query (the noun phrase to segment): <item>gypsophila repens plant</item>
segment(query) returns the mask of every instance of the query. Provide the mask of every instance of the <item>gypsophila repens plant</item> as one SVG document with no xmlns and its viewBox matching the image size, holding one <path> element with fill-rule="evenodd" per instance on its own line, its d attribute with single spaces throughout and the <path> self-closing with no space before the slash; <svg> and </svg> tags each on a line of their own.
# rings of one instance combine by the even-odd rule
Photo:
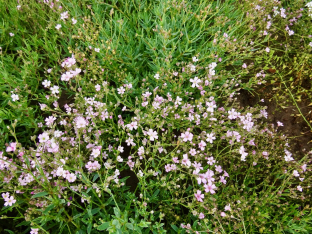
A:
<svg viewBox="0 0 312 234">
<path fill-rule="evenodd" d="M 304 182 L 307 166 L 295 161 L 290 152 L 283 136 L 278 136 L 275 129 L 262 123 L 267 114 L 264 109 L 251 108 L 246 110 L 241 110 L 230 104 L 232 98 L 227 106 L 218 106 L 213 93 L 226 92 L 221 89 L 216 91 L 209 79 L 195 77 L 183 79 L 191 92 L 161 95 L 166 86 L 152 89 L 141 87 L 142 93 L 131 106 L 128 100 L 128 94 L 132 88 L 132 83 L 127 83 L 118 88 L 113 87 L 107 82 L 91 86 L 92 81 L 84 83 L 88 90 L 78 87 L 79 80 L 84 76 L 74 55 L 62 61 L 63 74 L 59 77 L 77 90 L 74 103 L 64 106 L 64 111 L 54 103 L 54 108 L 41 104 L 42 109 L 53 114 L 45 118 L 45 122 L 42 126 L 43 132 L 36 137 L 36 149 L 25 149 L 16 142 L 11 143 L 1 155 L 2 178 L 5 183 L 3 197 L 6 207 L 24 207 L 26 221 L 30 221 L 33 227 L 47 228 L 50 220 L 65 221 L 69 229 L 81 229 L 85 224 L 73 221 L 71 217 L 92 209 L 94 220 L 98 217 L 107 222 L 111 220 L 110 216 L 115 206 L 122 213 L 126 207 L 133 207 L 139 218 L 144 220 L 150 229 L 161 227 L 160 222 L 167 228 L 169 223 L 186 229 L 199 231 L 223 229 L 234 230 L 248 227 L 254 222 L 258 222 L 261 214 L 254 213 L 254 219 L 243 220 L 245 216 L 241 206 L 252 207 L 259 202 L 260 208 L 275 200 L 279 203 L 278 194 L 291 193 L 297 194 L 302 193 L 308 188 Z M 139 181 L 136 190 L 140 195 L 129 202 L 124 180 L 120 176 L 121 171 L 132 170 Z M 59 93 L 59 87 L 45 79 L 44 84 L 50 87 L 48 94 L 57 98 Z M 248 188 L 246 192 L 260 193 L 251 200 L 244 198 L 237 188 Z M 216 63 L 212 61 L 206 70 L 211 77 L 215 76 Z M 91 228 L 99 229 L 102 223 L 89 221 Z M 198 226 L 192 227 L 187 223 L 195 219 Z M 191 66 L 189 76 L 198 72 Z M 90 96 L 85 95 L 86 91 L 95 94 Z M 226 228 L 221 219 L 228 223 Z M 176 219 L 185 213 L 186 217 Z M 43 217 L 53 215 L 47 220 Z M 193 62 L 198 59 L 194 55 Z M 234 199 L 239 199 L 239 204 Z"/>
<path fill-rule="evenodd" d="M 266 233 L 309 233 L 311 229 L 311 212 L 308 204 L 311 197 L 311 151 L 301 158 L 294 154 L 289 140 L 281 131 L 283 123 L 278 121 L 276 125 L 267 123 L 268 114 L 266 106 L 243 107 L 239 101 L 240 92 L 245 89 L 250 91 L 270 82 L 266 68 L 274 59 L 275 48 L 266 44 L 276 25 L 283 25 L 283 19 L 289 20 L 286 9 L 277 1 L 243 1 L 243 13 L 234 1 L 204 1 L 192 2 L 183 0 L 167 1 L 80 2 L 72 1 L 20 1 L 14 7 L 14 11 L 30 11 L 32 4 L 45 12 L 39 14 L 45 23 L 46 30 L 40 31 L 48 39 L 47 32 L 51 33 L 52 47 L 37 43 L 38 52 L 44 47 L 47 52 L 57 51 L 43 70 L 34 52 L 34 62 L 30 63 L 32 46 L 27 47 L 19 32 L 11 30 L 6 36 L 7 48 L 1 55 L 3 65 L 14 60 L 13 46 L 7 40 L 17 38 L 14 42 L 25 50 L 19 53 L 24 65 L 22 76 L 14 74 L 26 84 L 10 82 L 10 65 L 3 66 L 5 80 L 1 100 L 9 105 L 5 110 L 7 121 L 2 125 L 7 135 L 0 155 L 1 203 L 1 219 L 8 220 L 14 216 L 15 231 L 21 226 L 24 233 L 36 234 L 47 233 Z M 20 124 L 36 124 L 28 140 L 21 141 Z M 14 117 L 18 111 L 26 112 L 30 120 Z M 293 37 L 297 31 L 290 27 L 284 32 Z M 291 8 L 300 14 L 297 4 Z M 265 29 L 269 36 L 263 41 L 263 37 Z M 38 69 L 38 73 L 30 73 L 34 69 Z M 6 58 L 11 53 L 11 60 Z"/>
</svg>

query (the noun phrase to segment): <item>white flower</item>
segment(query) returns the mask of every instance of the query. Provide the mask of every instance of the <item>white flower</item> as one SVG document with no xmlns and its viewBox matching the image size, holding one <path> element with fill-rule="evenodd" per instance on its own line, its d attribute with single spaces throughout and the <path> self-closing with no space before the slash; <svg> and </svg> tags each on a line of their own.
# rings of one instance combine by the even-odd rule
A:
<svg viewBox="0 0 312 234">
<path fill-rule="evenodd" d="M 197 62 L 198 60 L 196 56 L 192 57 L 193 62 Z"/>
<path fill-rule="evenodd" d="M 4 201 L 6 201 L 4 204 L 4 206 L 12 206 L 16 201 L 12 195 L 11 197 Z"/>
<path fill-rule="evenodd" d="M 18 100 L 19 100 L 19 98 L 17 94 L 12 94 L 11 96 L 13 102 L 14 100 L 14 102 Z"/>
<path fill-rule="evenodd" d="M 199 87 L 199 83 L 203 82 L 197 77 L 194 77 L 194 79 L 190 79 L 190 83 L 191 81 L 193 83 L 191 87 L 196 88 L 194 87 Z"/>
<path fill-rule="evenodd" d="M 77 22 L 78 21 L 74 18 L 72 18 L 72 24 L 76 24 Z"/>
<path fill-rule="evenodd" d="M 158 139 L 158 137 L 157 132 L 152 130 L 153 129 L 149 129 L 149 132 L 148 130 L 147 135 L 151 136 L 150 137 L 150 140 L 153 141 L 155 140 L 153 139 Z"/>
<path fill-rule="evenodd" d="M 120 93 L 120 95 L 124 94 L 125 90 L 123 87 L 121 87 L 117 89 L 119 95 Z"/>
<path fill-rule="evenodd" d="M 50 87 L 51 83 L 51 81 L 45 80 L 42 82 L 42 85 L 46 88 Z"/>
<path fill-rule="evenodd" d="M 138 175 L 139 177 L 143 177 L 144 174 L 143 173 L 140 169 Z"/>
<path fill-rule="evenodd" d="M 214 135 L 214 133 L 211 133 L 206 135 L 207 137 L 206 141 L 212 143 L 214 142 L 212 141 L 216 139 Z"/>
<path fill-rule="evenodd" d="M 14 33 L 9 33 L 9 34 L 12 38 L 14 35 Z"/>
<path fill-rule="evenodd" d="M 216 108 L 217 107 L 213 101 L 211 102 L 206 102 L 207 110 L 209 112 L 213 113 L 214 112 L 214 108 Z"/>
<path fill-rule="evenodd" d="M 213 62 L 210 64 L 209 63 L 209 68 L 212 69 L 214 69 L 217 65 L 217 63 Z"/>
<path fill-rule="evenodd" d="M 124 147 L 120 146 L 119 146 L 117 150 L 122 153 L 124 152 Z"/>
<path fill-rule="evenodd" d="M 294 169 L 293 174 L 295 177 L 299 177 L 300 176 L 297 170 L 295 170 Z"/>
<path fill-rule="evenodd" d="M 196 70 L 196 66 L 191 64 L 190 66 L 190 70 L 193 72 L 197 71 Z"/>
<path fill-rule="evenodd" d="M 97 148 L 95 149 L 93 149 L 91 155 L 92 156 L 95 158 L 97 158 L 100 154 L 101 153 L 99 149 Z"/>
<path fill-rule="evenodd" d="M 60 24 L 57 24 L 55 28 L 58 30 L 62 27 L 61 26 Z"/>
<path fill-rule="evenodd" d="M 285 150 L 285 154 L 286 154 L 284 157 L 284 158 L 286 162 L 294 160 L 291 156 L 293 155 L 289 152 L 290 151 Z"/>
<path fill-rule="evenodd" d="M 66 179 L 69 181 L 67 182 L 71 182 L 70 183 L 75 181 L 76 179 L 76 175 L 73 173 L 69 174 L 67 174 Z"/>
<path fill-rule="evenodd" d="M 117 161 L 119 162 L 123 162 L 123 158 L 121 156 L 117 156 Z"/>
<path fill-rule="evenodd" d="M 61 13 L 61 20 L 64 20 L 64 22 L 66 18 L 67 20 L 68 16 L 68 11 Z"/>
<path fill-rule="evenodd" d="M 54 85 L 54 86 L 50 88 L 50 89 L 52 93 L 52 94 L 56 94 L 59 93 L 59 87 Z"/>
<path fill-rule="evenodd" d="M 49 136 L 48 133 L 45 132 L 43 133 L 38 136 L 39 140 L 40 143 L 47 142 L 49 140 Z"/>
<path fill-rule="evenodd" d="M 96 52 L 100 52 L 100 48 L 96 48 L 94 49 Z"/>
<path fill-rule="evenodd" d="M 177 96 L 175 104 L 177 105 L 181 105 L 182 98 L 181 98 L 178 96 Z"/>
<path fill-rule="evenodd" d="M 241 146 L 239 150 L 239 152 L 241 155 L 241 159 L 242 161 L 246 161 L 246 156 L 249 154 L 243 151 L 245 151 L 244 146 Z"/>
<path fill-rule="evenodd" d="M 154 75 L 155 80 L 156 79 L 160 79 L 158 78 L 160 77 L 158 73 Z"/>
<path fill-rule="evenodd" d="M 266 47 L 265 51 L 268 53 L 270 52 L 270 48 Z"/>
<path fill-rule="evenodd" d="M 31 228 L 30 234 L 38 234 L 39 228 Z"/>
</svg>

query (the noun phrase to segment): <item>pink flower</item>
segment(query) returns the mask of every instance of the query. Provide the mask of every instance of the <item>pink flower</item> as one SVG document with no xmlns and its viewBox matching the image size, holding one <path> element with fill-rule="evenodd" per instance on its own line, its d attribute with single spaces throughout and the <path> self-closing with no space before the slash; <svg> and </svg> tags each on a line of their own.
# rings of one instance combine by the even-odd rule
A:
<svg viewBox="0 0 312 234">
<path fill-rule="evenodd" d="M 201 191 L 199 190 L 196 191 L 198 192 L 194 194 L 196 199 L 198 200 L 196 201 L 203 202 L 202 198 L 203 199 L 204 198 L 204 194 L 201 194 Z"/>
<path fill-rule="evenodd" d="M 196 153 L 196 149 L 192 148 L 193 149 L 190 149 L 189 153 L 193 156 L 195 156 L 197 152 Z"/>
<path fill-rule="evenodd" d="M 181 162 L 183 166 L 184 165 L 188 167 L 192 166 L 191 165 L 191 161 L 188 159 L 188 155 L 186 153 L 185 155 L 184 153 L 183 158 Z"/>
<path fill-rule="evenodd" d="M 172 165 L 169 164 L 165 165 L 165 170 L 166 172 L 170 172 L 171 170 L 171 166 Z"/>
<path fill-rule="evenodd" d="M 206 176 L 205 174 L 198 174 L 197 180 L 198 184 L 202 184 L 200 183 L 206 184 L 207 183 Z"/>
<path fill-rule="evenodd" d="M 226 213 L 222 212 L 221 211 L 221 216 L 224 217 L 226 216 Z"/>
<path fill-rule="evenodd" d="M 30 234 L 38 234 L 39 229 L 37 228 L 31 228 Z"/>
<path fill-rule="evenodd" d="M 178 157 L 175 157 L 172 159 L 174 163 L 179 163 Z"/>
<path fill-rule="evenodd" d="M 225 206 L 225 211 L 229 211 L 228 210 L 230 211 L 231 209 L 230 204 L 229 204 Z"/>
<path fill-rule="evenodd" d="M 220 176 L 220 182 L 224 184 L 226 184 L 226 179 L 225 181 L 224 176 Z"/>
<path fill-rule="evenodd" d="M 280 126 L 284 126 L 282 122 L 277 121 L 277 125 Z"/>
<path fill-rule="evenodd" d="M 306 170 L 307 164 L 305 164 L 301 166 L 301 168 L 303 171 L 304 173 Z"/>
<path fill-rule="evenodd" d="M 208 160 L 207 164 L 212 165 L 216 162 L 213 157 L 209 157 Z"/>
<path fill-rule="evenodd" d="M 87 121 L 82 117 L 80 116 L 75 119 L 77 129 L 78 128 L 83 128 L 87 126 L 88 125 Z"/>
<path fill-rule="evenodd" d="M 193 134 L 187 131 L 186 132 L 181 134 L 181 138 L 182 138 L 184 142 L 190 141 L 191 142 L 193 138 Z"/>
<path fill-rule="evenodd" d="M 202 139 L 201 141 L 198 145 L 201 150 L 203 151 L 205 148 L 206 144 Z"/>
<path fill-rule="evenodd" d="M 16 149 L 16 144 L 18 143 L 15 142 L 10 143 L 10 146 L 7 147 L 6 152 L 14 152 Z"/>
<path fill-rule="evenodd" d="M 299 184 L 299 186 L 297 186 L 297 190 L 301 192 L 302 192 L 302 188 Z"/>
<path fill-rule="evenodd" d="M 77 63 L 76 62 L 74 55 L 72 53 L 72 57 L 69 57 L 66 59 L 64 61 L 61 65 L 62 67 L 66 67 L 69 68 Z"/>
<path fill-rule="evenodd" d="M 297 170 L 295 170 L 294 169 L 293 174 L 295 177 L 299 177 L 299 174 Z"/>
<path fill-rule="evenodd" d="M 93 171 L 98 170 L 102 167 L 101 166 L 98 162 L 98 161 L 91 162 L 89 161 L 85 167 L 90 171 Z"/>
<path fill-rule="evenodd" d="M 202 213 L 200 213 L 198 217 L 200 218 L 198 219 L 204 219 L 205 215 Z"/>
<path fill-rule="evenodd" d="M 221 166 L 219 165 L 217 166 L 215 166 L 217 172 L 221 173 L 223 171 Z"/>
<path fill-rule="evenodd" d="M 52 127 L 53 124 L 56 119 L 54 116 L 50 116 L 45 119 L 46 123 L 47 126 Z"/>
<path fill-rule="evenodd" d="M 95 87 L 96 91 L 100 91 L 101 87 L 98 83 L 96 86 L 95 84 Z"/>
<path fill-rule="evenodd" d="M 209 183 L 204 185 L 205 191 L 206 193 L 211 192 L 209 193 L 213 194 L 216 192 L 214 191 L 217 187 L 213 184 L 211 183 L 213 182 L 209 181 L 207 182 Z"/>
<path fill-rule="evenodd" d="M 205 174 L 205 178 L 209 181 L 207 182 L 212 182 L 216 180 L 213 178 L 214 172 L 211 170 L 209 168 Z"/>
</svg>

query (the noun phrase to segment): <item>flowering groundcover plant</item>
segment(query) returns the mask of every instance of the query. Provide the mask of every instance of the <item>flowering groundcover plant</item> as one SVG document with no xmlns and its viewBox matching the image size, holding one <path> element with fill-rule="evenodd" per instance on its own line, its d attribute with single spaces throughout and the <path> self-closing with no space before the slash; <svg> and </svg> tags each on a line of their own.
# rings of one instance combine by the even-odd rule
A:
<svg viewBox="0 0 312 234">
<path fill-rule="evenodd" d="M 22 145 L 16 135 L 17 121 L 7 127 L 13 138 L 0 153 L 0 163 L 1 193 L 4 204 L 2 214 L 16 209 L 23 221 L 19 225 L 27 227 L 29 233 L 132 233 L 257 233 L 283 231 L 294 217 L 306 217 L 308 206 L 298 210 L 298 204 L 309 196 L 311 179 L 309 154 L 299 160 L 293 155 L 288 141 L 285 136 L 278 132 L 281 122 L 277 127 L 266 123 L 267 113 L 264 106 L 242 108 L 236 100 L 241 88 L 247 87 L 236 77 L 222 72 L 222 59 L 217 56 L 204 57 L 199 54 L 192 54 L 182 62 L 172 63 L 177 58 L 168 56 L 163 63 L 167 65 L 156 71 L 148 73 L 144 79 L 135 79 L 129 74 L 119 73 L 119 78 L 111 77 L 104 64 L 100 65 L 95 61 L 103 57 L 116 54 L 115 50 L 100 47 L 96 39 L 87 40 L 79 33 L 81 43 L 90 44 L 70 51 L 70 56 L 62 58 L 54 68 L 47 70 L 48 75 L 41 81 L 43 97 L 38 104 L 44 120 L 38 124 L 41 131 L 32 137 L 32 147 Z M 78 24 L 76 19 L 69 21 L 71 13 L 62 10 L 59 21 L 55 24 L 56 30 L 62 30 L 61 24 L 68 22 L 73 25 Z M 62 95 L 67 92 L 75 95 L 72 101 L 62 105 Z M 23 97 L 14 91 L 11 96 L 12 102 L 17 102 Z M 229 41 L 229 35 L 225 33 L 217 37 L 220 42 Z M 248 85 L 259 82 L 260 76 L 265 77 L 263 70 Z M 168 36 L 165 30 L 159 29 L 163 39 Z M 307 229 L 308 218 L 299 224 L 305 224 L 301 230 Z M 85 18 L 86 25 L 92 29 L 92 23 Z M 49 7 L 55 7 L 50 1 L 43 1 Z M 114 16 L 114 10 L 110 10 L 110 16 Z M 94 62 L 87 64 L 87 58 Z M 286 11 L 281 11 L 282 18 Z"/>
<path fill-rule="evenodd" d="M 250 108 L 239 111 L 234 102 L 219 107 L 215 97 L 210 95 L 215 88 L 208 78 L 201 87 L 192 87 L 193 93 L 160 95 L 164 89 L 156 88 L 152 91 L 141 86 L 142 94 L 131 106 L 127 93 L 132 89 L 131 84 L 125 84 L 124 92 L 119 94 L 107 81 L 93 87 L 95 96 L 85 96 L 90 90 L 77 90 L 75 102 L 64 106 L 65 111 L 58 107 L 52 108 L 42 105 L 42 109 L 53 114 L 47 117 L 43 126 L 44 131 L 36 137 L 36 148 L 25 149 L 17 142 L 10 143 L 5 152 L 1 152 L 1 178 L 5 182 L 3 189 L 7 192 L 2 194 L 7 209 L 12 206 L 27 207 L 24 214 L 26 221 L 31 221 L 33 228 L 45 229 L 50 225 L 52 220 L 67 222 L 69 230 L 88 228 L 115 230 L 121 229 L 120 214 L 124 212 L 135 213 L 138 220 L 142 220 L 137 227 L 163 232 L 169 224 L 190 231 L 217 230 L 220 222 L 227 222 L 230 229 L 246 228 L 244 223 L 258 222 L 262 214 L 250 208 L 258 207 L 262 209 L 273 202 L 278 206 L 284 206 L 279 197 L 288 190 L 299 196 L 307 189 L 305 182 L 307 165 L 295 161 L 290 152 L 285 137 L 279 135 L 274 127 L 262 123 L 267 114 L 264 109 Z M 129 193 L 124 179 L 121 175 L 125 171 L 131 171 L 138 180 L 134 193 Z M 78 65 L 73 54 L 70 68 L 68 58 L 63 63 L 66 70 Z M 244 207 L 251 207 L 245 212 L 253 215 L 254 219 L 245 220 Z M 72 218 L 85 215 L 82 223 Z M 58 99 L 51 83 L 50 92 Z M 251 190 L 253 193 L 252 200 L 246 198 Z M 197 225 L 190 225 L 191 220 L 196 220 Z M 79 73 L 72 79 L 78 82 Z M 182 214 L 187 215 L 181 219 L 177 220 Z M 207 75 L 211 73 L 210 69 L 206 69 Z M 107 104 L 101 100 L 111 100 Z M 125 227 L 134 226 L 129 223 Z M 109 95 L 116 97 L 108 99 Z M 51 214 L 55 210 L 59 212 Z"/>
</svg>

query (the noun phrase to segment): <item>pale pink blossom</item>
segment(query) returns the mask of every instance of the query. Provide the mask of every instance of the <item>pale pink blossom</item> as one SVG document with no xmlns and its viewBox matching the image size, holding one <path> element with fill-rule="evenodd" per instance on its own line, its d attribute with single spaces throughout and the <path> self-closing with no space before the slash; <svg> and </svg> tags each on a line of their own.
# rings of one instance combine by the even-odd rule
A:
<svg viewBox="0 0 312 234">
<path fill-rule="evenodd" d="M 191 142 L 193 138 L 193 134 L 187 131 L 186 132 L 181 134 L 181 138 L 182 138 L 184 142 L 190 141 Z"/>
<path fill-rule="evenodd" d="M 196 199 L 198 200 L 196 201 L 203 202 L 202 198 L 203 199 L 204 198 L 204 194 L 202 194 L 200 190 L 197 190 L 197 193 L 194 194 Z"/>
<path fill-rule="evenodd" d="M 209 181 L 207 185 L 206 183 L 204 186 L 205 190 L 206 193 L 211 192 L 209 193 L 213 194 L 216 192 L 214 190 L 217 188 L 213 183 Z"/>
</svg>

